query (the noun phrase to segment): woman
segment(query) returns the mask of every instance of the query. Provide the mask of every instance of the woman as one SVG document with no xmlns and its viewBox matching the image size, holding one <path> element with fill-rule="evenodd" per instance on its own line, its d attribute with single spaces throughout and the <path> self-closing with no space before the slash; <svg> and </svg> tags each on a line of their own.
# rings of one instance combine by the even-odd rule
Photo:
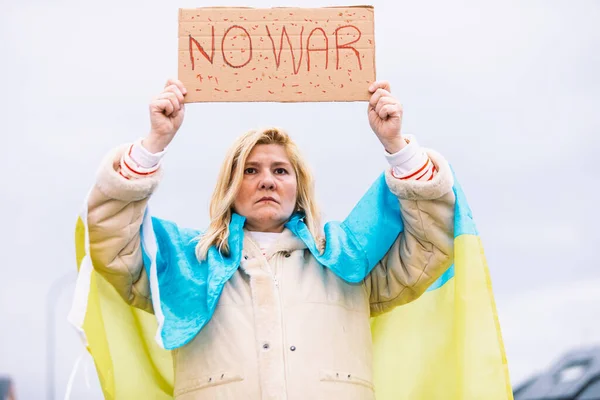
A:
<svg viewBox="0 0 600 400">
<path fill-rule="evenodd" d="M 454 207 L 453 176 L 447 163 L 437 152 L 425 151 L 401 135 L 402 108 L 385 81 L 371 84 L 368 111 L 370 125 L 385 149 L 391 167 L 385 172 L 384 189 L 372 187 L 346 222 L 322 227 L 314 197 L 312 178 L 295 145 L 284 131 L 273 129 L 247 132 L 234 143 L 222 166 L 210 206 L 211 224 L 203 234 L 178 228 L 175 224 L 147 217 L 147 201 L 161 178 L 160 160 L 183 121 L 186 90 L 180 81 L 169 80 L 163 92 L 150 103 L 151 133 L 141 141 L 115 150 L 101 166 L 95 185 L 88 198 L 88 223 L 93 267 L 107 279 L 128 303 L 156 314 L 160 328 L 159 341 L 173 352 L 176 400 L 205 399 L 374 399 L 375 395 L 372 382 L 370 317 L 416 299 L 448 268 L 452 260 Z"/>
</svg>

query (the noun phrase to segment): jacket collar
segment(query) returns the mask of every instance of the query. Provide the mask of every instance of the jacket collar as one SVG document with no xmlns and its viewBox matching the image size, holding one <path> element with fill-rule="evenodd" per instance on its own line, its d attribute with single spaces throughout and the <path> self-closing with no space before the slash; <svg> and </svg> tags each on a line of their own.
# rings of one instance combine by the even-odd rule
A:
<svg viewBox="0 0 600 400">
<path fill-rule="evenodd" d="M 304 213 L 297 212 L 291 216 L 289 221 L 285 224 L 285 228 L 280 236 L 274 244 L 269 249 L 265 256 L 268 260 L 275 254 L 279 252 L 291 252 L 295 250 L 302 250 L 307 248 L 307 244 L 296 235 L 295 230 L 289 229 L 295 227 L 299 224 L 303 225 Z M 238 232 L 242 231 L 244 234 L 242 252 L 252 257 L 258 256 L 260 253 L 259 245 L 252 239 L 251 235 L 246 234 L 247 230 L 243 228 L 245 222 L 245 218 L 233 212 L 230 228 L 230 232 Z"/>
</svg>

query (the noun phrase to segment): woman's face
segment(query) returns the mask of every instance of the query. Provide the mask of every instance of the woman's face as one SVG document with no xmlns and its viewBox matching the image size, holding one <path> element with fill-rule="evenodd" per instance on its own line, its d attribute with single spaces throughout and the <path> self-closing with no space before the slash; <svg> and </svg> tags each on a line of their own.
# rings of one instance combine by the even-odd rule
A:
<svg viewBox="0 0 600 400">
<path fill-rule="evenodd" d="M 248 230 L 267 232 L 280 232 L 284 230 L 284 225 L 293 213 L 295 208 L 297 195 L 297 181 L 295 172 L 283 146 L 276 144 L 258 144 L 251 151 L 244 167 L 244 175 L 240 189 L 234 202 L 235 211 L 246 218 L 246 226 Z"/>
</svg>

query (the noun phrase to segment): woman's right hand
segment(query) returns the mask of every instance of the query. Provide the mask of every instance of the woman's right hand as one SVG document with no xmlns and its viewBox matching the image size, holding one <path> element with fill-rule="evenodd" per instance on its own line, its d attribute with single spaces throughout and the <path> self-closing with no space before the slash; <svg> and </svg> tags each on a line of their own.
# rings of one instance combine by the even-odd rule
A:
<svg viewBox="0 0 600 400">
<path fill-rule="evenodd" d="M 188 93 L 182 82 L 176 79 L 169 79 L 166 84 L 163 92 L 153 99 L 149 105 L 151 128 L 150 134 L 142 141 L 144 148 L 153 153 L 161 152 L 172 140 L 183 122 L 185 112 L 184 101 L 184 96 Z"/>
</svg>

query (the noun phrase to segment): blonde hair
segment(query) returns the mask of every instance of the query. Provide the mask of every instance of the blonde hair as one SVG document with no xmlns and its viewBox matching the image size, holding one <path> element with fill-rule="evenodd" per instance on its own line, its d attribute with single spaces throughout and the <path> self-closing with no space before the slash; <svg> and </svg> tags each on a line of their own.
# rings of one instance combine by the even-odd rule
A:
<svg viewBox="0 0 600 400">
<path fill-rule="evenodd" d="M 244 168 L 248 157 L 253 148 L 258 144 L 277 144 L 283 146 L 295 172 L 297 181 L 297 197 L 295 210 L 302 211 L 305 215 L 304 221 L 317 244 L 318 249 L 322 252 L 324 248 L 324 238 L 321 232 L 320 214 L 315 200 L 314 179 L 297 146 L 285 131 L 277 128 L 270 128 L 261 130 L 252 130 L 244 134 L 237 139 L 229 150 L 219 172 L 216 186 L 211 198 L 209 213 L 211 221 L 207 230 L 197 238 L 199 241 L 196 247 L 196 255 L 199 260 L 205 260 L 210 247 L 215 246 L 221 254 L 229 255 L 228 239 L 230 234 L 229 227 L 233 213 L 232 208 L 244 176 Z"/>
</svg>

